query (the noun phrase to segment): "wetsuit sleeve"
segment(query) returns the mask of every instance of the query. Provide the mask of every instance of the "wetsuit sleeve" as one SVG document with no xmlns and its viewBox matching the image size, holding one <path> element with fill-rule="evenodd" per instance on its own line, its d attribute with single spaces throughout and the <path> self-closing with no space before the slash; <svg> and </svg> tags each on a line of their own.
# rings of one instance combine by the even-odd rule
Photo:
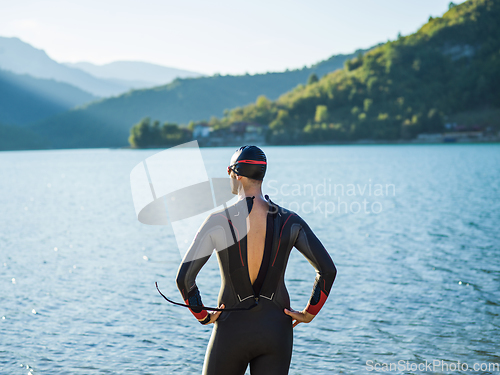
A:
<svg viewBox="0 0 500 375">
<path fill-rule="evenodd" d="M 317 315 L 328 297 L 331 288 L 336 277 L 337 271 L 335 266 L 329 254 L 322 244 L 309 227 L 301 218 L 301 226 L 294 246 L 301 252 L 315 269 L 317 274 L 314 285 L 311 297 L 307 306 L 306 311 L 313 315 Z"/>
<path fill-rule="evenodd" d="M 209 219 L 207 219 L 198 232 L 193 242 L 187 252 L 179 268 L 176 280 L 178 288 L 186 304 L 199 307 L 189 309 L 201 324 L 206 324 L 210 320 L 210 316 L 207 311 L 202 308 L 203 306 L 200 293 L 195 281 L 197 275 L 201 269 L 208 260 L 215 247 L 209 225 Z"/>
</svg>

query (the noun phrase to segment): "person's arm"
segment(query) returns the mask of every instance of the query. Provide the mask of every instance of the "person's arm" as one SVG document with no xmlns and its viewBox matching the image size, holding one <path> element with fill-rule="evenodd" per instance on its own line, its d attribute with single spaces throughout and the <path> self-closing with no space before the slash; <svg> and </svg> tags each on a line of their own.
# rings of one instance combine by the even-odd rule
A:
<svg viewBox="0 0 500 375">
<path fill-rule="evenodd" d="M 176 281 L 179 290 L 185 303 L 191 306 L 200 306 L 195 308 L 190 308 L 191 312 L 198 320 L 202 324 L 206 324 L 214 322 L 220 314 L 220 312 L 210 313 L 203 309 L 203 305 L 200 293 L 195 281 L 197 275 L 201 269 L 210 257 L 215 247 L 212 238 L 211 233 L 214 228 L 210 227 L 209 217 L 204 223 L 198 232 L 193 242 L 187 252 L 178 270 Z"/>
<path fill-rule="evenodd" d="M 311 296 L 307 306 L 301 313 L 293 310 L 288 310 L 287 314 L 296 320 L 294 326 L 301 322 L 310 322 L 314 317 L 320 311 L 327 299 L 337 274 L 336 268 L 330 256 L 327 251 L 319 240 L 306 223 L 301 218 L 301 228 L 294 245 L 306 258 L 315 269 L 317 274 Z"/>
</svg>

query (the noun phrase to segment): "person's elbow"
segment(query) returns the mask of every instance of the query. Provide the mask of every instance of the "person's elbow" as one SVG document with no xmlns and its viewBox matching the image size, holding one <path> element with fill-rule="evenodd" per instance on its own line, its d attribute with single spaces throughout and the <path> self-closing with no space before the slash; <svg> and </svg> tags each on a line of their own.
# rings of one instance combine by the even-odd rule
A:
<svg viewBox="0 0 500 375">
<path fill-rule="evenodd" d="M 176 279 L 176 283 L 178 288 L 181 293 L 185 290 L 187 290 L 187 277 L 188 273 L 185 271 L 187 271 L 184 266 L 185 264 L 181 265 L 177 273 Z"/>
<path fill-rule="evenodd" d="M 332 261 L 332 269 L 333 279 L 334 281 L 337 275 L 337 269 L 333 263 Z"/>
<path fill-rule="evenodd" d="M 328 275 L 328 278 L 330 278 L 332 282 L 334 281 L 337 275 L 337 269 L 332 260 L 324 270 L 323 269 L 325 275 Z"/>
</svg>

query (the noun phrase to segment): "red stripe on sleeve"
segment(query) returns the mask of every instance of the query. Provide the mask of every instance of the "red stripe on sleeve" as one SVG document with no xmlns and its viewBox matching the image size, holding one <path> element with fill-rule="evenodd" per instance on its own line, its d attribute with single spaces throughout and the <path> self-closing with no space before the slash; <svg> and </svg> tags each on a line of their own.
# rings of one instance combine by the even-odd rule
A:
<svg viewBox="0 0 500 375">
<path fill-rule="evenodd" d="M 316 316 L 321 309 L 326 301 L 328 296 L 322 291 L 321 290 L 320 298 L 319 302 L 317 304 L 313 305 L 312 305 L 309 303 L 306 308 L 306 311 L 311 314 Z"/>
<path fill-rule="evenodd" d="M 201 312 L 197 313 L 196 313 L 190 308 L 191 313 L 199 320 L 201 320 L 205 319 L 208 314 L 207 310 L 202 310 Z M 188 306 L 189 305 L 189 301 L 187 300 L 185 300 L 185 302 Z"/>
</svg>

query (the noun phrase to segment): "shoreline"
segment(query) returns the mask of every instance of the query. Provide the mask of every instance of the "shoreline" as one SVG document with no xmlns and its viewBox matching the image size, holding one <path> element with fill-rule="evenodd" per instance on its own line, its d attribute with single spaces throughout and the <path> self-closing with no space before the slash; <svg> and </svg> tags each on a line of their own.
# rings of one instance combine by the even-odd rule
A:
<svg viewBox="0 0 500 375">
<path fill-rule="evenodd" d="M 454 145 L 477 144 L 500 144 L 500 139 L 490 139 L 488 140 L 460 140 L 453 142 L 440 142 L 424 140 L 369 140 L 347 141 L 328 141 L 315 143 L 293 144 L 269 144 L 261 142 L 247 142 L 243 141 L 239 142 L 232 142 L 222 145 L 209 145 L 199 144 L 199 148 L 211 148 L 234 147 L 238 147 L 246 143 L 255 145 L 261 147 L 283 147 L 306 146 L 343 146 L 390 145 Z M 160 149 L 165 149 L 177 146 L 176 144 L 171 146 L 152 147 L 138 148 L 134 148 L 130 146 L 114 147 L 99 147 L 77 148 L 53 148 L 23 149 L 0 150 L 0 152 L 14 152 L 37 151 L 51 151 L 74 150 L 97 150 L 102 149 L 117 150 L 137 150 Z"/>
</svg>

